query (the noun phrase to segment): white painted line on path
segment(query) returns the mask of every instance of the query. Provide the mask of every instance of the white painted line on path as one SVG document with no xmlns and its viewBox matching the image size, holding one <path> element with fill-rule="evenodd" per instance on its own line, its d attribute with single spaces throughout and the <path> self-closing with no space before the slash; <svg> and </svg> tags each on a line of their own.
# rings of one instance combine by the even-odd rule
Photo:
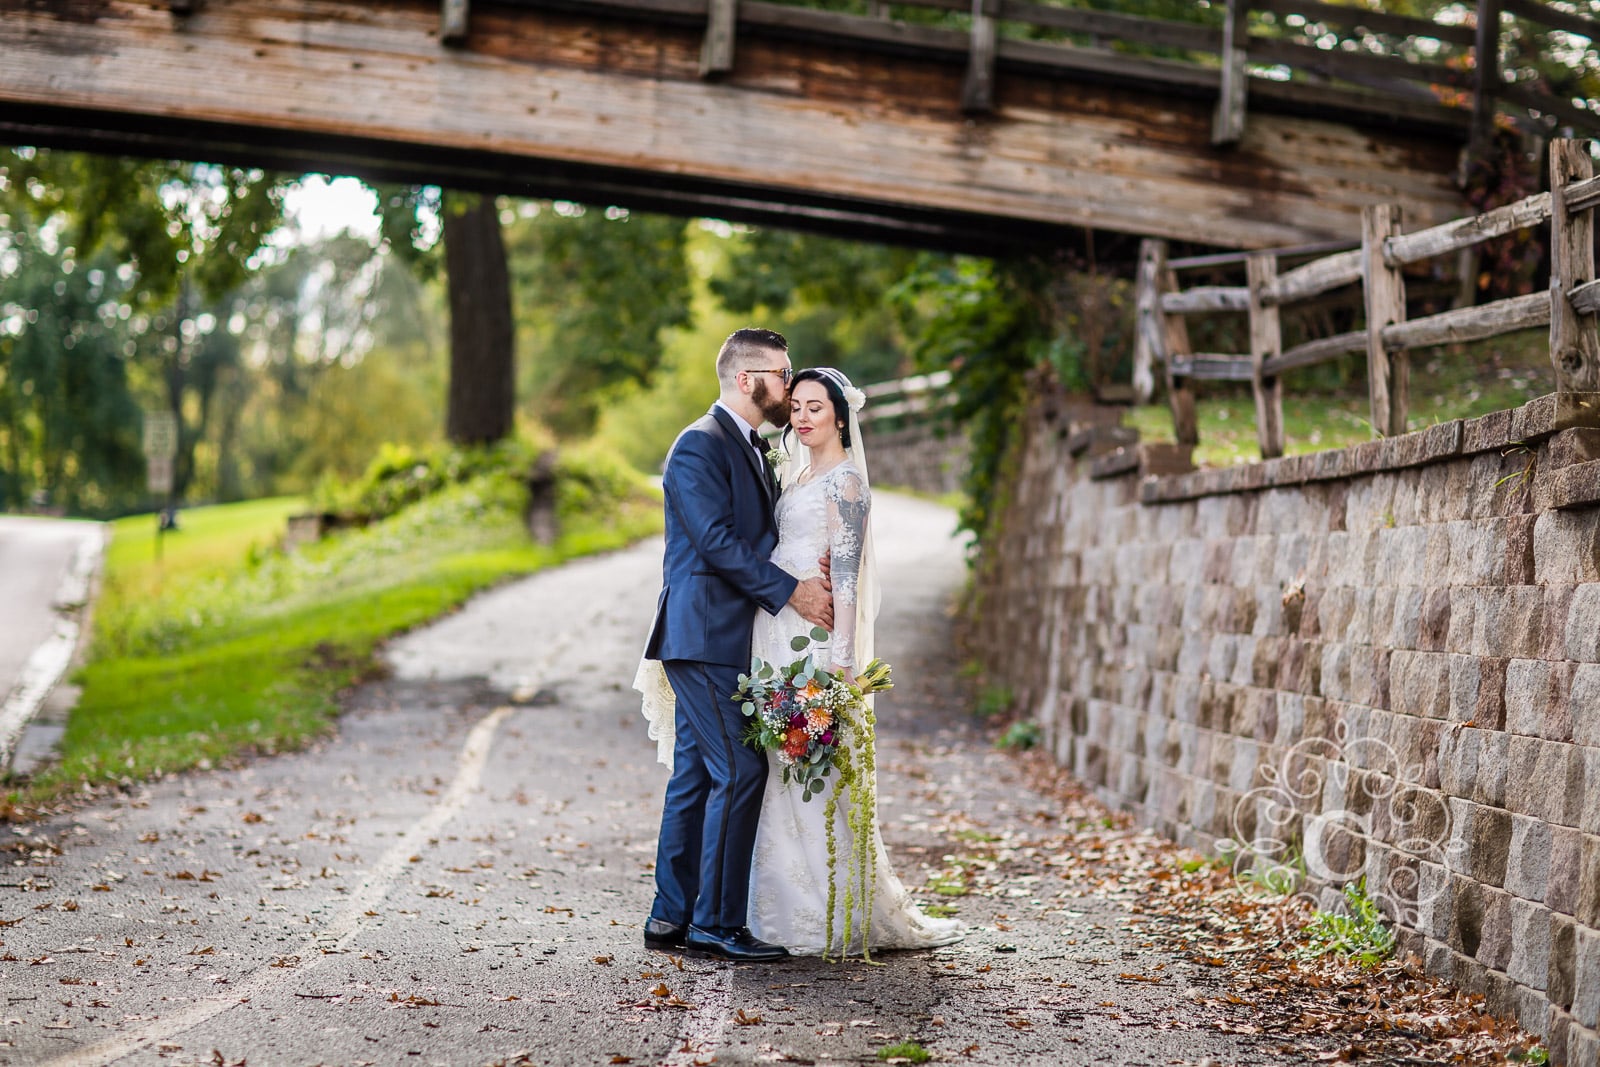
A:
<svg viewBox="0 0 1600 1067">
<path fill-rule="evenodd" d="M 698 1003 L 686 1014 L 678 1035 L 678 1043 L 666 1059 L 661 1061 L 661 1067 L 691 1067 L 711 1061 L 720 1047 L 730 1021 L 729 1010 L 731 1004 L 734 965 L 728 964 L 700 974 L 694 981 L 692 995 Z"/>
<path fill-rule="evenodd" d="M 197 1001 L 188 1007 L 135 1030 L 49 1061 L 46 1067 L 74 1067 L 109 1064 L 185 1032 L 276 985 L 291 975 L 298 977 L 317 965 L 326 955 L 342 951 L 367 924 L 366 912 L 376 910 L 402 871 L 410 866 L 410 857 L 428 849 L 428 843 L 464 806 L 479 787 L 496 728 L 516 710 L 504 705 L 483 718 L 472 729 L 459 756 L 457 774 L 440 801 L 374 864 L 368 875 L 333 922 L 299 947 L 303 965 L 284 968 L 266 964 L 237 982 L 227 995 Z"/>
</svg>

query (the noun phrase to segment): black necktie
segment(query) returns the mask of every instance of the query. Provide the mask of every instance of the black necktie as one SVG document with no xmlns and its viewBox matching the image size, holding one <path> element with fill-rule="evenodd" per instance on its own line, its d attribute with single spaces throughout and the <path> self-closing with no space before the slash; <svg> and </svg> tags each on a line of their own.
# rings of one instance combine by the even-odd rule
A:
<svg viewBox="0 0 1600 1067">
<path fill-rule="evenodd" d="M 749 440 L 759 456 L 763 472 L 771 489 L 775 479 L 774 472 L 767 456 L 767 452 L 764 440 L 756 430 L 751 429 L 749 433 Z"/>
</svg>

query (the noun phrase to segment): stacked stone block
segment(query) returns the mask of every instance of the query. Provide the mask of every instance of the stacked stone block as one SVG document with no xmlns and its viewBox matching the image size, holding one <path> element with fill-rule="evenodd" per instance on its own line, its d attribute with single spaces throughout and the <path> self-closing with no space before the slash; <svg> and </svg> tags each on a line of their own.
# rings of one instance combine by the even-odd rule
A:
<svg viewBox="0 0 1600 1067">
<path fill-rule="evenodd" d="M 1114 436 L 1110 418 L 1058 403 L 1030 420 L 997 534 L 986 544 L 974 598 L 974 637 L 988 673 L 1043 724 L 1056 757 L 1102 795 L 1173 838 L 1214 854 L 1235 847 L 1270 860 L 1302 855 L 1325 904 L 1360 876 L 1400 930 L 1402 948 L 1545 1039 L 1557 1063 L 1600 1063 L 1600 429 L 1566 426 L 1554 397 L 1521 408 L 1344 450 L 1224 470 L 1183 473 L 1172 457 Z"/>
</svg>

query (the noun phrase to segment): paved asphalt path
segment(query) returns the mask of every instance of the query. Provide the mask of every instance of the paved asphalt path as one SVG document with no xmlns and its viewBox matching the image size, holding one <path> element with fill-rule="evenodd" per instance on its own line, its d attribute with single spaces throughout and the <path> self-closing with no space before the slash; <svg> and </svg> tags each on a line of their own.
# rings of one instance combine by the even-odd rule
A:
<svg viewBox="0 0 1600 1067">
<path fill-rule="evenodd" d="M 87 541 L 100 539 L 102 527 L 99 523 L 0 515 L 0 701 L 12 690 L 30 656 L 55 632 L 58 623 L 54 608 L 56 597 L 79 549 Z"/>
<path fill-rule="evenodd" d="M 66 667 L 78 638 L 78 622 L 73 612 L 85 594 L 84 579 L 102 544 L 104 527 L 101 523 L 0 515 L 0 772 L 19 733 Z M 63 594 L 72 604 L 58 604 Z"/>
<path fill-rule="evenodd" d="M 934 952 L 888 954 L 878 966 L 810 960 L 742 967 L 645 951 L 638 929 L 651 901 L 655 836 L 665 778 L 629 687 L 657 589 L 661 544 L 658 540 L 508 585 L 391 647 L 394 676 L 351 692 L 336 736 L 307 751 L 229 769 L 169 778 L 47 823 L 0 829 L 0 1064 L 632 1064 L 876 1063 L 878 1049 L 913 1038 L 946 1062 L 981 1064 L 1274 1062 L 1262 1039 L 1222 1034 L 1192 1006 L 1201 969 L 1153 955 L 1131 927 L 1125 905 L 1086 898 L 1063 903 L 1035 877 L 955 902 L 973 930 L 964 943 Z M 1051 814 L 964 713 L 948 608 L 965 577 L 948 510 L 882 493 L 875 518 L 886 589 L 879 642 L 900 683 L 880 704 L 881 799 L 885 834 L 906 884 L 920 887 L 977 836 Z M 1160 965 L 1183 980 L 1129 988 L 1116 974 Z"/>
</svg>

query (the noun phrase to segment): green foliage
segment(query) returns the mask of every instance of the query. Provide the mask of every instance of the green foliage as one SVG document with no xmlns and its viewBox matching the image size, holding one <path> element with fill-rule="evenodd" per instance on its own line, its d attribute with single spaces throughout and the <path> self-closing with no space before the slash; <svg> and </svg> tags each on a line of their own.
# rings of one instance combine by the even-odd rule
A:
<svg viewBox="0 0 1600 1067">
<path fill-rule="evenodd" d="M 877 1053 L 877 1059 L 882 1060 L 901 1060 L 913 1063 L 926 1063 L 932 1058 L 930 1053 L 917 1042 L 908 1040 L 880 1048 Z"/>
<path fill-rule="evenodd" d="M 0 510 L 17 509 L 36 499 L 81 514 L 112 514 L 138 504 L 144 469 L 139 442 L 141 416 L 130 378 L 126 330 L 114 311 L 127 292 L 111 261 L 103 255 L 83 265 L 25 216 L 17 216 L 0 240 L 0 278 L 4 279 L 4 298 L 0 300 Z"/>
<path fill-rule="evenodd" d="M 1261 857 L 1256 863 L 1240 872 L 1239 877 L 1259 893 L 1267 896 L 1286 897 L 1298 891 L 1305 882 L 1307 871 L 1305 860 L 1299 849 L 1291 849 L 1282 862 L 1273 862 Z"/>
<path fill-rule="evenodd" d="M 1541 1044 L 1535 1044 L 1524 1050 L 1515 1050 L 1507 1053 L 1507 1059 L 1513 1062 L 1535 1065 L 1535 1067 L 1542 1067 L 1550 1062 L 1550 1051 Z"/>
<path fill-rule="evenodd" d="M 899 377 L 909 362 L 904 341 L 893 318 L 882 313 L 888 294 L 920 260 L 917 253 L 900 248 L 772 229 L 760 229 L 730 238 L 725 266 L 709 279 L 709 290 L 724 308 L 786 334 L 796 366 L 836 366 L 859 385 Z"/>
<path fill-rule="evenodd" d="M 385 518 L 447 487 L 487 475 L 502 475 L 516 480 L 532 471 L 540 456 L 551 447 L 549 443 L 515 437 L 486 447 L 466 447 L 443 444 L 420 450 L 403 444 L 384 444 L 361 476 L 348 484 L 331 478 L 320 484 L 313 498 L 314 508 L 362 522 Z M 578 464 L 575 476 L 587 479 L 592 474 L 586 466 Z"/>
<path fill-rule="evenodd" d="M 160 406 L 180 418 L 175 473 L 179 497 L 194 474 L 196 449 L 205 434 L 218 385 L 227 368 L 239 362 L 239 344 L 231 331 L 219 330 L 219 303 L 258 266 L 263 244 L 282 219 L 280 180 L 261 171 L 205 164 L 129 159 L 25 148 L 0 151 L 0 212 L 11 231 L 31 231 L 61 248 L 56 288 L 65 291 L 79 263 L 92 264 L 104 290 L 86 322 L 96 320 L 120 358 L 141 369 L 145 406 Z M 100 491 L 99 511 L 115 508 L 119 495 Z M 21 311 L 30 317 L 51 304 L 35 297 Z M 53 418 L 50 430 L 59 433 L 64 419 Z M 126 481 L 118 490 L 124 498 L 134 490 Z M 123 429 L 114 420 L 108 438 Z"/>
<path fill-rule="evenodd" d="M 1040 258 L 1006 260 L 928 257 L 892 291 L 892 302 L 920 368 L 951 370 L 950 405 L 943 410 L 966 433 L 971 448 L 963 486 L 968 505 L 960 515 L 961 527 L 982 538 L 1001 504 L 997 497 L 1028 399 L 1039 390 L 1061 386 L 1078 389 L 1086 386 L 1090 351 L 1100 367 L 1119 344 L 1117 287 L 1104 285 L 1095 275 L 1073 275 L 1064 264 Z"/>
<path fill-rule="evenodd" d="M 60 762 L 30 783 L 25 799 L 36 802 L 78 786 L 215 764 L 247 751 L 273 752 L 295 747 L 325 732 L 337 710 L 336 693 L 374 668 L 373 651 L 386 636 L 429 620 L 506 576 L 528 573 L 580 555 L 615 548 L 660 529 L 659 497 L 635 480 L 626 498 L 609 502 L 602 515 L 578 514 L 564 522 L 556 544 L 534 545 L 521 524 L 525 493 L 500 471 L 490 470 L 439 491 L 387 518 L 286 555 L 269 547 L 296 501 L 280 500 L 187 511 L 181 533 L 168 535 L 161 565 L 153 560 L 149 515 L 118 521 L 96 616 L 91 662 L 79 673 L 84 692 L 63 739 Z"/>
<path fill-rule="evenodd" d="M 507 246 L 513 275 L 524 382 L 535 414 L 562 436 L 584 436 L 594 429 L 599 413 L 620 385 L 649 385 L 663 362 L 666 332 L 690 323 L 691 278 L 686 252 L 686 223 L 679 218 L 559 203 L 528 203 L 507 228 Z"/>
<path fill-rule="evenodd" d="M 1339 912 L 1318 911 L 1303 932 L 1305 942 L 1298 953 L 1304 957 L 1315 958 L 1332 953 L 1354 959 L 1363 966 L 1373 967 L 1393 954 L 1396 944 L 1395 934 L 1384 923 L 1377 904 L 1366 894 L 1364 877 L 1343 887 L 1343 910 Z"/>
<path fill-rule="evenodd" d="M 1036 747 L 1043 739 L 1042 730 L 1038 723 L 1030 720 L 1020 720 L 1010 724 L 996 741 L 996 746 L 1002 748 L 1027 750 Z"/>
<path fill-rule="evenodd" d="M 948 263 L 929 262 L 894 291 L 894 305 L 898 314 L 914 332 L 914 351 L 918 366 L 929 369 L 948 367 L 952 373 L 950 418 L 965 426 L 970 442 L 970 464 L 963 484 L 971 504 L 961 515 L 961 526 L 981 535 L 986 530 L 1003 460 L 1025 401 L 1025 376 L 1032 363 L 1030 348 L 1039 330 L 1001 265 L 989 260 L 961 259 Z"/>
<path fill-rule="evenodd" d="M 253 169 L 176 161 L 145 160 L 21 147 L 0 152 L 0 203 L 33 216 L 39 222 L 52 218 L 65 222 L 68 242 L 84 257 L 101 250 L 133 268 L 137 303 L 144 308 L 161 308 L 175 300 L 185 280 L 207 297 L 217 298 L 237 287 L 251 269 L 264 240 L 282 221 L 282 183 L 278 177 Z"/>
<path fill-rule="evenodd" d="M 1014 701 L 1014 694 L 1010 688 L 1000 685 L 986 685 L 981 689 L 974 707 L 974 714 L 980 718 L 992 718 L 1008 713 Z"/>
</svg>

